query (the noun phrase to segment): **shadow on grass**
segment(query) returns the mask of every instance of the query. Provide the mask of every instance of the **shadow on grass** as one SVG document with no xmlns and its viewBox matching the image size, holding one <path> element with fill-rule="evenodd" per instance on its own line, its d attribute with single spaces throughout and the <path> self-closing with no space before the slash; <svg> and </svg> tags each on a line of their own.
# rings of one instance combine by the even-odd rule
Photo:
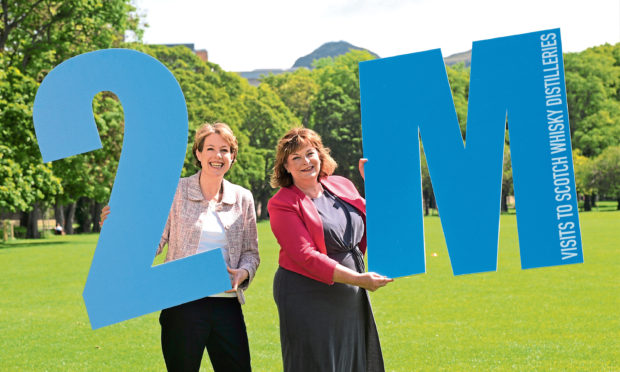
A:
<svg viewBox="0 0 620 372">
<path fill-rule="evenodd" d="M 48 239 L 43 239 L 39 240 L 35 239 L 31 239 L 27 240 L 18 240 L 6 243 L 0 242 L 0 250 L 11 248 L 28 248 L 43 247 L 51 245 L 56 245 L 54 246 L 69 244 L 69 241 L 51 241 Z"/>
<path fill-rule="evenodd" d="M 617 212 L 620 210 L 615 207 L 613 208 L 598 208 L 598 210 L 595 206 L 595 208 L 593 208 L 589 211 L 585 211 L 582 209 L 579 210 L 579 213 L 599 212 Z"/>
</svg>

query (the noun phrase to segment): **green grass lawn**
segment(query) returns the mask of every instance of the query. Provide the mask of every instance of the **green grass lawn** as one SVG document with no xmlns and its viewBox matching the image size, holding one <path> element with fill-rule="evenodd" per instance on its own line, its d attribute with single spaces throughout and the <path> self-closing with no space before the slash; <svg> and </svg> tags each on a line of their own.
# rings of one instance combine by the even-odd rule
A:
<svg viewBox="0 0 620 372">
<path fill-rule="evenodd" d="M 381 339 L 386 367 L 390 371 L 557 370 L 616 371 L 620 369 L 620 211 L 581 213 L 585 264 L 526 270 L 520 269 L 515 215 L 502 215 L 498 272 L 453 277 L 439 220 L 436 216 L 426 218 L 427 274 L 399 279 L 371 296 Z M 159 343 L 158 314 L 151 314 L 93 331 L 90 327 L 81 295 L 98 235 L 58 236 L 35 241 L 18 241 L 0 245 L 0 371 L 165 371 Z M 281 371 L 277 312 L 272 297 L 272 278 L 277 266 L 277 245 L 266 222 L 262 222 L 259 227 L 262 262 L 254 282 L 246 295 L 245 315 L 249 334 L 254 371 Z M 212 370 L 205 358 L 202 370 Z"/>
</svg>

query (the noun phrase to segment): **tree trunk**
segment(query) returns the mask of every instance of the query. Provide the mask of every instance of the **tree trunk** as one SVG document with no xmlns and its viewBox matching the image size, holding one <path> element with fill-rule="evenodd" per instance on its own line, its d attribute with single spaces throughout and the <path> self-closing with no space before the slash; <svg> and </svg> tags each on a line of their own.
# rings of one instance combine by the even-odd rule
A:
<svg viewBox="0 0 620 372">
<path fill-rule="evenodd" d="M 617 198 L 618 205 L 617 206 L 617 210 L 620 210 L 620 194 Z"/>
<path fill-rule="evenodd" d="M 502 189 L 501 196 L 501 212 L 507 213 L 508 212 L 507 197 L 508 195 Z"/>
<path fill-rule="evenodd" d="M 260 218 L 263 219 L 267 219 L 269 218 L 268 207 L 267 209 L 268 203 L 268 198 L 264 198 L 264 200 L 261 200 L 260 205 Z"/>
<path fill-rule="evenodd" d="M 100 214 L 103 207 L 103 203 L 100 203 L 95 201 L 93 204 L 92 213 L 92 219 L 93 223 L 91 232 L 98 233 L 101 231 L 100 220 Z"/>
<path fill-rule="evenodd" d="M 81 197 L 78 201 L 76 205 L 76 217 L 79 228 L 79 233 L 87 233 L 91 231 L 91 226 L 92 220 L 91 216 L 92 210 L 92 200 L 86 197 Z"/>
<path fill-rule="evenodd" d="M 41 237 L 38 228 L 38 222 L 40 218 L 41 212 L 38 202 L 35 202 L 32 211 L 28 213 L 28 217 L 26 237 L 28 239 L 37 239 Z"/>
<path fill-rule="evenodd" d="M 261 188 L 261 189 L 254 193 L 256 214 L 257 220 L 265 219 L 269 218 L 268 210 L 267 208 L 269 199 L 271 195 L 269 190 L 265 190 L 265 188 Z"/>
<path fill-rule="evenodd" d="M 584 211 L 591 211 L 592 207 L 591 202 L 591 195 L 585 195 L 584 198 Z"/>
<path fill-rule="evenodd" d="M 429 216 L 430 212 L 431 212 L 433 195 L 432 188 L 430 190 L 427 188 L 423 188 L 422 193 L 422 200 L 424 212 L 424 216 Z"/>
<path fill-rule="evenodd" d="M 56 203 L 54 207 L 55 222 L 64 228 L 65 224 L 65 219 L 64 210 L 63 206 L 60 203 Z"/>
<path fill-rule="evenodd" d="M 20 227 L 27 227 L 28 225 L 28 216 L 29 216 L 28 212 L 22 212 L 24 211 L 20 212 Z"/>
<path fill-rule="evenodd" d="M 75 214 L 76 204 L 77 203 L 73 202 L 64 207 L 66 208 L 65 213 L 65 221 L 64 230 L 66 234 L 74 234 L 73 223 Z"/>
</svg>

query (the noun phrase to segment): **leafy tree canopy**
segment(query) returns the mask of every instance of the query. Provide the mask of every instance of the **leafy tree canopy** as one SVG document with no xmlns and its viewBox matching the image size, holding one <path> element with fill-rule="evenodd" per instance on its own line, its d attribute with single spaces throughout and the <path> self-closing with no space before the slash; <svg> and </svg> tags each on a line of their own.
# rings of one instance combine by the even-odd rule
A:
<svg viewBox="0 0 620 372">
<path fill-rule="evenodd" d="M 0 0 L 0 53 L 5 54 L 4 65 L 14 66 L 40 80 L 42 71 L 46 71 L 70 57 L 89 51 L 118 45 L 122 42 L 127 31 L 133 32 L 137 38 L 141 37 L 139 18 L 129 0 Z"/>
</svg>

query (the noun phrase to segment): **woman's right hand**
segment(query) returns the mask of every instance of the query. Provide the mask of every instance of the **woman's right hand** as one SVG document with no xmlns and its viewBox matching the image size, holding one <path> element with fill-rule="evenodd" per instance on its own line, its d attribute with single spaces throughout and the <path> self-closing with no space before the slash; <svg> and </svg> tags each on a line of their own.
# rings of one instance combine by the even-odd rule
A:
<svg viewBox="0 0 620 372">
<path fill-rule="evenodd" d="M 333 279 L 334 282 L 343 283 L 357 286 L 370 291 L 374 291 L 390 282 L 395 280 L 372 272 L 359 273 L 351 269 L 340 264 L 337 264 L 334 270 Z"/>
<path fill-rule="evenodd" d="M 365 158 L 361 158 L 359 161 L 358 166 L 360 174 L 363 180 L 365 180 L 365 176 L 364 165 L 369 160 Z"/>
<path fill-rule="evenodd" d="M 100 223 L 99 221 L 100 226 L 102 226 L 105 220 L 110 213 L 110 207 L 111 206 L 107 205 L 103 207 L 103 208 L 100 215 Z"/>
<path fill-rule="evenodd" d="M 389 283 L 394 281 L 394 279 L 383 276 L 373 272 L 366 272 L 359 275 L 359 282 L 358 286 L 365 289 L 373 292 Z"/>
</svg>

